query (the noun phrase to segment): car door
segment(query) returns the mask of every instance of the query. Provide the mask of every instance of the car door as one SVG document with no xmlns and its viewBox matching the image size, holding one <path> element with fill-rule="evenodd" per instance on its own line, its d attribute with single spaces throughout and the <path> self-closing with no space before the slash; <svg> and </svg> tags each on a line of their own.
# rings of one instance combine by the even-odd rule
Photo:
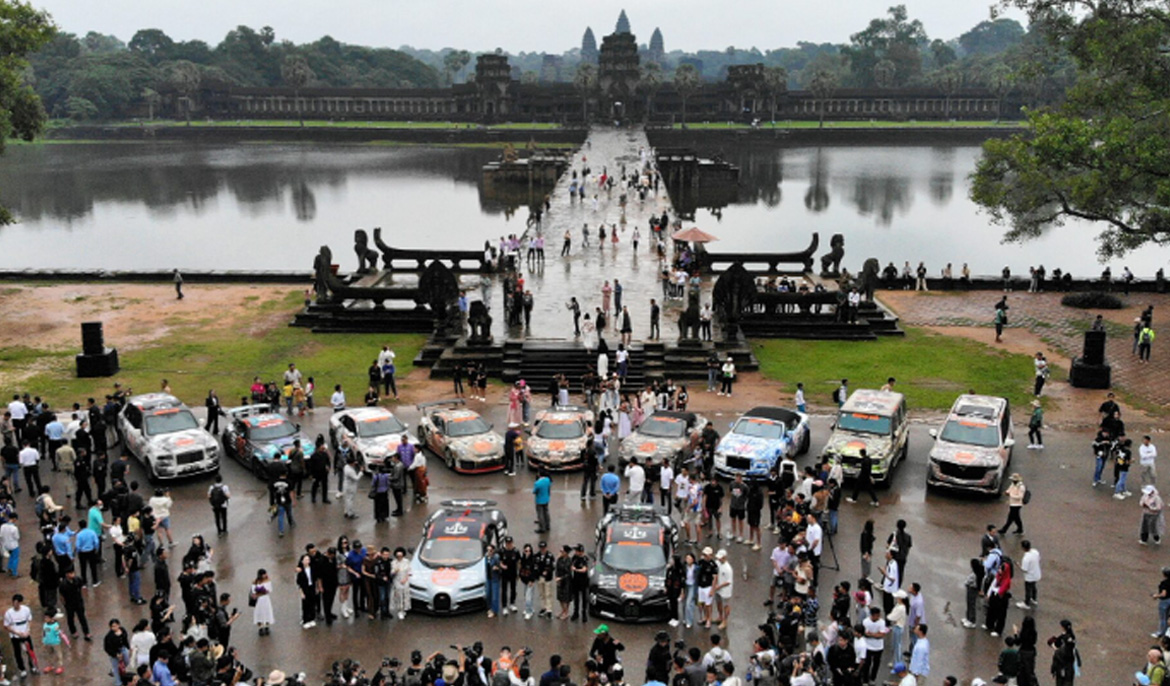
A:
<svg viewBox="0 0 1170 686">
<path fill-rule="evenodd" d="M 439 455 L 442 455 L 445 441 L 444 434 L 446 428 L 444 420 L 442 416 L 436 413 L 431 416 L 431 423 L 433 427 L 428 436 L 428 444 L 432 451 Z"/>
<path fill-rule="evenodd" d="M 127 405 L 122 416 L 123 420 L 123 431 L 127 447 L 134 455 L 141 457 L 143 453 L 142 418 L 141 410 L 137 406 L 131 405 Z"/>
</svg>

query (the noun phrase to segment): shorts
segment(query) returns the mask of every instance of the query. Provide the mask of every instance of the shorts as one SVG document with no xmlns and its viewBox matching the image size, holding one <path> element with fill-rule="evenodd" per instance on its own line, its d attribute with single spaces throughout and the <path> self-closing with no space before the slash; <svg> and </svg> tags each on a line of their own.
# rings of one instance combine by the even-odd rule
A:
<svg viewBox="0 0 1170 686">
<path fill-rule="evenodd" d="M 754 528 L 758 528 L 761 523 L 761 512 L 757 510 L 755 511 L 750 511 L 747 518 L 749 526 Z"/>
<path fill-rule="evenodd" d="M 167 529 L 169 530 L 171 524 L 170 515 L 161 519 L 158 523 L 158 528 Z"/>
<path fill-rule="evenodd" d="M 730 509 L 730 515 L 731 519 L 741 521 L 745 519 L 746 515 L 746 510 L 736 509 Z"/>
<path fill-rule="evenodd" d="M 687 510 L 684 516 L 684 523 L 695 524 L 701 523 L 701 511 Z"/>
<path fill-rule="evenodd" d="M 700 587 L 698 590 L 698 604 L 707 606 L 711 606 L 713 602 L 712 593 L 712 587 Z"/>
</svg>

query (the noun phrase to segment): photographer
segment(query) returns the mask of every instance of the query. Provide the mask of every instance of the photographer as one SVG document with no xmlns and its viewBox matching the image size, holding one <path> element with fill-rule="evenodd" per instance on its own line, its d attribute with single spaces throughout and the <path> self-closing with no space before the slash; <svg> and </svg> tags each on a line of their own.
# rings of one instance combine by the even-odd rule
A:
<svg viewBox="0 0 1170 686">
<path fill-rule="evenodd" d="M 812 658 L 807 654 L 800 654 L 793 662 L 793 667 L 791 677 L 789 682 L 791 686 L 816 686 L 816 681 L 813 675 L 812 664 Z"/>
<path fill-rule="evenodd" d="M 655 644 L 650 648 L 647 660 L 646 673 L 646 681 L 655 681 L 664 684 L 668 683 L 672 654 L 670 643 L 670 635 L 665 631 L 659 631 L 655 637 Z"/>
</svg>

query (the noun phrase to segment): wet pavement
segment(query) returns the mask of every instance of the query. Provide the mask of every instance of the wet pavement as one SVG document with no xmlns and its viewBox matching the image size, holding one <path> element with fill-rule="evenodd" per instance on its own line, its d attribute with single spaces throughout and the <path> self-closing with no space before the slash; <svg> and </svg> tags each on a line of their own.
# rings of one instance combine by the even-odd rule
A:
<svg viewBox="0 0 1170 686">
<path fill-rule="evenodd" d="M 550 195 L 551 209 L 544 214 L 539 232 L 545 238 L 545 264 L 521 262 L 525 287 L 533 293 L 534 309 L 530 328 L 504 326 L 501 278 L 494 278 L 487 295 L 493 316 L 493 333 L 499 341 L 505 338 L 563 339 L 572 337 L 572 317 L 565 308 L 571 296 L 576 296 L 584 313 L 593 313 L 601 304 L 601 289 L 605 280 L 619 280 L 624 288 L 622 301 L 629 309 L 636 340 L 649 334 L 650 298 L 663 302 L 660 280 L 661 267 L 649 227 L 649 218 L 667 213 L 671 221 L 676 217 L 665 187 L 649 192 L 643 201 L 616 182 L 612 191 L 598 190 L 597 180 L 604 170 L 620 179 L 623 167 L 631 174 L 641 164 L 640 149 L 645 151 L 647 160 L 653 160 L 646 136 L 642 130 L 593 128 L 584 146 L 574 153 L 570 169 L 580 173 L 584 165 L 590 168 L 592 182 L 585 201 L 570 198 L 571 171 L 564 174 Z M 675 318 L 683 303 L 678 299 L 663 306 L 663 330 Z M 477 278 L 463 280 L 472 298 L 484 299 Z M 561 257 L 564 231 L 571 234 L 571 254 Z M 598 226 L 605 223 L 607 236 L 604 247 L 599 245 Z M 641 234 L 637 251 L 631 243 L 635 226 Z M 619 242 L 613 245 L 610 236 L 613 225 L 618 227 Z M 582 227 L 588 225 L 588 245 L 582 242 Z M 628 196 L 624 211 L 619 198 L 624 191 Z M 598 197 L 595 209 L 593 195 Z M 498 246 L 498 237 L 491 243 Z"/>
<path fill-rule="evenodd" d="M 340 504 L 297 504 L 297 527 L 282 539 L 267 516 L 265 488 L 237 463 L 226 463 L 221 470 L 232 491 L 229 534 L 217 538 L 206 496 L 209 479 L 175 484 L 172 520 L 180 557 L 193 533 L 205 533 L 213 546 L 220 591 L 230 592 L 243 615 L 231 634 L 245 661 L 259 676 L 274 668 L 308 672 L 312 684 L 333 660 L 352 656 L 373 667 L 384 656 L 407 657 L 413 648 L 450 653 L 449 645 L 483 641 L 492 655 L 501 644 L 532 647 L 541 672 L 551 652 L 561 653 L 579 675 L 597 620 L 585 624 L 511 617 L 490 619 L 480 613 L 458 617 L 409 616 L 405 622 L 344 619 L 330 628 L 301 629 L 294 577 L 295 558 L 306 543 L 330 546 L 341 533 L 379 547 L 415 546 L 427 513 L 446 497 L 482 497 L 498 501 L 508 516 L 518 543 L 535 542 L 530 474 L 456 476 L 431 459 L 431 506 L 410 506 L 406 516 L 383 525 L 373 523 L 371 503 L 359 488 L 359 520 L 343 520 Z M 1012 470 L 1022 473 L 1035 495 L 1023 513 L 1028 537 L 1042 554 L 1044 575 L 1036 614 L 1041 640 L 1055 633 L 1060 618 L 1074 621 L 1085 663 L 1083 684 L 1122 683 L 1140 664 L 1155 621 L 1155 604 L 1149 599 L 1168 556 L 1159 546 L 1141 547 L 1136 543 L 1140 511 L 1135 498 L 1120 502 L 1089 486 L 1091 465 L 1087 433 L 1049 433 L 1045 452 L 1016 449 Z M 843 503 L 834 551 L 841 570 L 830 569 L 835 555 L 826 551 L 821 587 L 824 598 L 839 579 L 855 581 L 859 573 L 857 539 L 864 520 L 873 517 L 881 541 L 902 517 L 914 540 L 906 580 L 923 584 L 932 649 L 931 685 L 947 674 L 991 679 L 1000 642 L 981 631 L 961 629 L 968 559 L 978 554 L 980 536 L 987 523 L 1003 523 L 1006 503 L 925 492 L 924 481 L 929 440 L 926 424 L 913 426 L 909 461 L 900 466 L 880 508 Z M 87 591 L 89 616 L 96 642 L 75 642 L 59 683 L 102 684 L 110 682 L 100 641 L 108 618 L 116 616 L 127 626 L 149 613 L 128 603 L 125 581 L 116 583 L 107 563 L 100 588 Z M 729 545 L 730 558 L 737 571 L 729 647 L 740 665 L 765 613 L 770 551 Z M 592 529 L 602 510 L 599 500 L 583 504 L 578 498 L 579 474 L 554 476 L 551 544 L 590 542 Z M 263 567 L 273 576 L 276 624 L 270 637 L 257 637 L 245 595 L 257 569 Z M 625 660 L 630 683 L 642 684 L 642 667 L 654 633 L 666 625 L 626 625 L 608 621 L 616 637 L 626 643 Z M 725 429 L 734 415 L 716 412 L 708 394 L 695 393 L 691 405 Z M 319 411 L 303 421 L 307 434 L 325 433 L 329 413 Z M 4 596 L 18 590 L 35 599 L 35 589 L 26 578 L 0 584 Z M 705 648 L 707 631 L 678 628 L 670 633 Z M 822 446 L 828 431 L 827 417 L 813 421 L 813 454 Z M 1020 560 L 1019 537 L 1007 535 L 1004 550 Z M 413 407 L 394 408 L 413 427 L 418 415 Z M 503 407 L 486 410 L 497 427 L 504 423 Z M 1037 666 L 1045 674 L 1050 657 L 1042 646 Z M 21 512 L 31 518 L 31 500 L 20 494 Z M 60 478 L 46 469 L 47 482 L 60 493 Z M 32 529 L 26 520 L 22 527 L 25 545 L 31 547 Z M 1024 612 L 1011 606 L 1008 623 L 1019 623 Z M 151 577 L 144 574 L 143 595 L 153 592 Z M 142 471 L 135 462 L 132 475 L 145 483 Z M 827 619 L 827 600 L 822 599 L 821 620 Z"/>
</svg>

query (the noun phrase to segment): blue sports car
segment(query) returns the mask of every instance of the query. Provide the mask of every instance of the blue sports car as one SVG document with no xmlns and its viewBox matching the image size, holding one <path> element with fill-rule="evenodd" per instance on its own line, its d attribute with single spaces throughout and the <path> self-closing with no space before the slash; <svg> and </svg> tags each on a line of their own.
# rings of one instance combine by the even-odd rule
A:
<svg viewBox="0 0 1170 686">
<path fill-rule="evenodd" d="M 808 451 L 811 439 L 811 434 L 808 415 L 797 411 L 774 407 L 757 407 L 748 411 L 737 420 L 716 447 L 714 463 L 715 472 L 722 477 L 732 478 L 737 474 L 743 474 L 746 479 L 764 479 L 775 466 L 785 457 L 793 458 Z"/>
</svg>

